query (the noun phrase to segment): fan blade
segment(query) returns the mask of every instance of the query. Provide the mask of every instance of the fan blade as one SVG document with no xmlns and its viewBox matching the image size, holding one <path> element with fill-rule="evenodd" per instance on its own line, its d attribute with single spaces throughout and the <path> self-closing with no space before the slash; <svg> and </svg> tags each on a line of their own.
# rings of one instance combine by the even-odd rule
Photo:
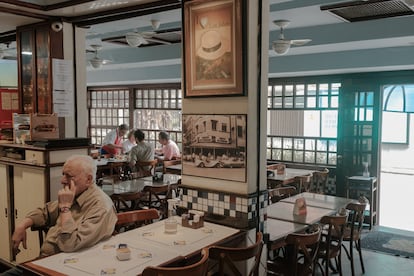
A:
<svg viewBox="0 0 414 276">
<path fill-rule="evenodd" d="M 17 57 L 13 56 L 4 56 L 0 59 L 7 60 L 17 60 Z"/>
<path fill-rule="evenodd" d="M 300 39 L 296 40 L 291 40 L 291 45 L 300 46 L 304 45 L 310 42 L 312 40 L 310 39 Z"/>
<path fill-rule="evenodd" d="M 158 43 L 167 45 L 171 45 L 172 43 L 167 41 L 151 37 L 146 38 L 147 41 L 150 41 Z"/>
</svg>

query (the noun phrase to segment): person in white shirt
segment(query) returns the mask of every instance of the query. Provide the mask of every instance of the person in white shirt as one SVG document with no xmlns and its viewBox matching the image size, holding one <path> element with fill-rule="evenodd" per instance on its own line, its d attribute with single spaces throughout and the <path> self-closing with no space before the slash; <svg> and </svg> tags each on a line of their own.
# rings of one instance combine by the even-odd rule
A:
<svg viewBox="0 0 414 276">
<path fill-rule="evenodd" d="M 124 154 L 128 154 L 131 150 L 133 147 L 137 145 L 136 140 L 134 134 L 135 129 L 131 129 L 133 130 L 130 130 L 127 136 L 127 140 L 126 140 L 122 143 L 123 151 Z"/>
<path fill-rule="evenodd" d="M 113 155 L 120 154 L 123 148 L 122 145 L 123 140 L 123 136 L 127 133 L 128 129 L 128 125 L 124 124 L 122 124 L 115 129 L 107 133 L 102 144 L 101 153 L 104 154 L 111 154 Z"/>
</svg>

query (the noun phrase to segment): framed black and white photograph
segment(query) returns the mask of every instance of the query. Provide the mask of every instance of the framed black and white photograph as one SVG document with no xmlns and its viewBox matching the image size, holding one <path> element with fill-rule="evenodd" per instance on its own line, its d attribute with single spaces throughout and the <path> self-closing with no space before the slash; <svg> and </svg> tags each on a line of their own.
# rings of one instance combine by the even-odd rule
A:
<svg viewBox="0 0 414 276">
<path fill-rule="evenodd" d="M 247 121 L 247 115 L 243 114 L 234 114 L 230 115 L 224 114 L 219 115 L 183 114 L 183 153 L 182 158 L 183 168 L 182 175 L 189 175 L 235 181 L 246 182 L 246 169 Z"/>
</svg>

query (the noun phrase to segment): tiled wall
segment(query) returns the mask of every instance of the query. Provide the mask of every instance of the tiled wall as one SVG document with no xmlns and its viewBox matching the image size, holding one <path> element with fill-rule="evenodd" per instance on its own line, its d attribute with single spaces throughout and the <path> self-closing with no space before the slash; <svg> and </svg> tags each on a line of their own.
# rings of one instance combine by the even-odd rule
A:
<svg viewBox="0 0 414 276">
<path fill-rule="evenodd" d="M 244 196 L 242 195 L 232 194 L 214 191 L 198 190 L 198 189 L 183 187 L 183 193 L 181 206 L 186 208 L 204 211 L 208 215 L 215 215 L 228 217 L 230 221 L 233 220 L 238 220 L 244 228 L 251 228 L 256 227 L 257 221 L 257 217 L 260 216 L 260 222 L 264 221 L 264 214 L 267 203 L 267 195 L 266 191 L 262 191 L 258 200 L 256 193 Z M 260 210 L 256 210 L 258 206 Z"/>
</svg>

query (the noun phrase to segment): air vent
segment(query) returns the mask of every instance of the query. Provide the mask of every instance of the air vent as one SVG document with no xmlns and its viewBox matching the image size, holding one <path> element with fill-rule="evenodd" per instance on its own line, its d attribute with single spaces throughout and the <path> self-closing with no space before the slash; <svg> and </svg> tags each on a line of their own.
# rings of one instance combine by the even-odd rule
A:
<svg viewBox="0 0 414 276">
<path fill-rule="evenodd" d="M 351 1 L 321 6 L 320 9 L 323 11 L 328 11 L 341 18 L 349 22 L 363 21 L 384 18 L 408 15 L 413 15 L 414 13 L 413 6 L 414 4 L 412 0 L 368 0 L 362 1 Z"/>
</svg>

